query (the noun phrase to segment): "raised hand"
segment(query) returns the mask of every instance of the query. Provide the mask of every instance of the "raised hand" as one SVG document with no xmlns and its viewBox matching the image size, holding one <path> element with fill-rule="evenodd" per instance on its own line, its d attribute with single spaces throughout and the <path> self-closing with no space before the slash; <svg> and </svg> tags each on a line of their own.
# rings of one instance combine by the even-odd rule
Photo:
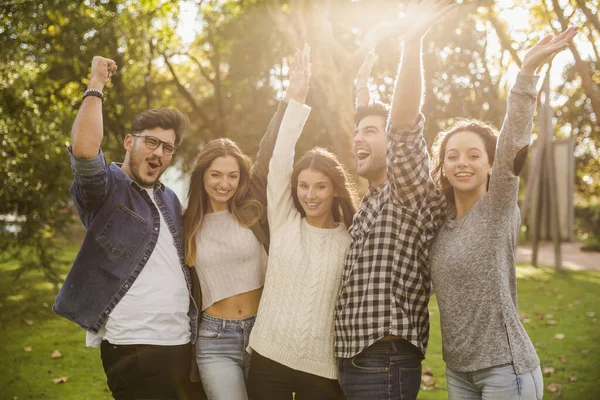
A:
<svg viewBox="0 0 600 400">
<path fill-rule="evenodd" d="M 363 87 L 366 87 L 369 79 L 371 75 L 372 68 L 374 64 L 376 57 L 374 50 L 372 49 L 366 56 L 357 74 L 356 78 L 356 82 L 355 86 L 357 90 Z"/>
<path fill-rule="evenodd" d="M 92 61 L 90 80 L 88 87 L 90 88 L 102 90 L 105 85 L 110 80 L 111 76 L 115 74 L 117 70 L 117 64 L 113 60 L 99 56 L 95 56 Z"/>
<path fill-rule="evenodd" d="M 573 25 L 559 35 L 555 37 L 552 35 L 548 35 L 543 38 L 527 52 L 523 60 L 521 68 L 521 73 L 527 75 L 534 75 L 537 69 L 550 57 L 567 48 L 577 33 L 579 28 L 574 26 Z"/>
<path fill-rule="evenodd" d="M 406 21 L 406 40 L 417 39 L 423 38 L 430 28 L 439 20 L 458 6 L 453 0 L 411 0 L 408 6 L 404 20 Z"/>
<path fill-rule="evenodd" d="M 355 87 L 356 91 L 356 108 L 363 107 L 368 105 L 370 101 L 370 95 L 367 84 L 369 79 L 371 75 L 372 68 L 376 58 L 374 50 L 371 50 L 366 56 L 358 72 L 356 79 Z"/>
<path fill-rule="evenodd" d="M 310 51 L 310 47 L 306 42 L 302 51 L 297 48 L 295 53 L 294 60 L 289 67 L 289 86 L 284 99 L 287 102 L 294 100 L 302 104 L 306 102 L 307 93 L 308 93 L 311 74 Z"/>
</svg>

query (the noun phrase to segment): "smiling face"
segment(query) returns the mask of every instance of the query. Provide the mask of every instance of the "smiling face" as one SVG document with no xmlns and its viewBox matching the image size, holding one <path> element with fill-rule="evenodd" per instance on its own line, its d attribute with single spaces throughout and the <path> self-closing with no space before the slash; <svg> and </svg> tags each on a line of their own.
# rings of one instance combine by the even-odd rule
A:
<svg viewBox="0 0 600 400">
<path fill-rule="evenodd" d="M 323 227 L 328 225 L 333 224 L 332 207 L 335 196 L 337 196 L 332 180 L 326 175 L 319 171 L 312 169 L 304 169 L 298 174 L 297 193 L 297 198 L 305 213 L 307 221 L 310 225 Z"/>
<path fill-rule="evenodd" d="M 454 190 L 455 195 L 466 196 L 475 196 L 479 198 L 483 196 L 487 190 L 488 177 L 491 170 L 491 166 L 484 142 L 479 135 L 471 131 L 463 131 L 453 134 L 447 141 L 445 154 L 443 162 L 445 175 Z"/>
<path fill-rule="evenodd" d="M 151 188 L 169 165 L 172 159 L 172 154 L 168 155 L 164 153 L 162 144 L 154 150 L 148 148 L 143 137 L 135 137 L 131 135 L 127 135 L 124 142 L 124 146 L 127 151 L 122 169 L 134 180 L 142 187 Z M 157 127 L 152 129 L 147 129 L 139 133 L 144 135 L 153 136 L 164 142 L 174 145 L 176 138 L 174 129 L 165 129 Z"/>
<path fill-rule="evenodd" d="M 360 120 L 356 129 L 353 143 L 353 147 L 357 160 L 357 171 L 358 175 L 369 180 L 369 183 L 374 186 L 378 186 L 385 182 L 387 178 L 386 143 L 386 135 L 385 130 L 386 118 L 380 115 L 368 115 Z"/>
<path fill-rule="evenodd" d="M 217 157 L 206 170 L 203 178 L 205 191 L 208 197 L 210 207 L 212 211 L 219 211 L 227 209 L 228 203 L 232 198 L 238 188 L 240 180 L 240 168 L 236 159 L 232 156 Z"/>
</svg>

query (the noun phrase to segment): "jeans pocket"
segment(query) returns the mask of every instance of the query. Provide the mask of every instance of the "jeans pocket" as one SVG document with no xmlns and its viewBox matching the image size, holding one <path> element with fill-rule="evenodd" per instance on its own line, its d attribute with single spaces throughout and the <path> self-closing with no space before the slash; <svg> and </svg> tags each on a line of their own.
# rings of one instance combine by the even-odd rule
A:
<svg viewBox="0 0 600 400">
<path fill-rule="evenodd" d="M 531 372 L 532 377 L 534 385 L 535 385 L 536 396 L 537 400 L 542 400 L 543 396 L 544 389 L 543 382 L 543 378 L 540 365 L 535 370 Z"/>
<path fill-rule="evenodd" d="M 388 356 L 386 355 L 373 352 L 374 353 L 366 352 L 368 353 L 363 352 L 351 358 L 351 363 L 354 368 L 364 371 L 375 372 L 382 372 L 386 373 L 389 371 L 390 361 Z"/>
<path fill-rule="evenodd" d="M 400 399 L 416 399 L 420 388 L 421 382 L 422 369 L 420 360 L 416 362 L 418 362 L 419 366 L 413 366 L 414 362 L 408 363 L 404 366 L 400 366 L 398 371 L 399 375 Z"/>
<path fill-rule="evenodd" d="M 223 330 L 219 325 L 211 321 L 208 321 L 203 319 L 200 323 L 198 330 L 198 339 L 217 339 L 221 337 Z"/>
</svg>

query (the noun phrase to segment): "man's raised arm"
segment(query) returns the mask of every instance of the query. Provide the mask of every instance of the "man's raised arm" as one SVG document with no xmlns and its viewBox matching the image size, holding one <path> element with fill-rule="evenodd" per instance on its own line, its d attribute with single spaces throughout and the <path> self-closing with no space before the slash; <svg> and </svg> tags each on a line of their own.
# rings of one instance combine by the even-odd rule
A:
<svg viewBox="0 0 600 400">
<path fill-rule="evenodd" d="M 422 79 L 423 81 L 421 54 L 422 40 L 430 27 L 445 15 L 457 6 L 451 0 L 412 0 L 407 9 L 405 18 L 408 22 L 400 67 L 394 91 L 390 116 L 391 125 L 397 129 L 411 129 L 416 122 L 421 109 L 422 91 Z"/>
<path fill-rule="evenodd" d="M 103 136 L 103 126 L 102 107 L 103 97 L 102 90 L 113 74 L 116 73 L 117 67 L 116 63 L 112 60 L 103 57 L 95 56 L 92 62 L 90 81 L 74 123 L 72 129 L 71 135 L 72 139 L 72 152 L 75 157 L 79 159 L 92 159 L 98 155 Z"/>
</svg>

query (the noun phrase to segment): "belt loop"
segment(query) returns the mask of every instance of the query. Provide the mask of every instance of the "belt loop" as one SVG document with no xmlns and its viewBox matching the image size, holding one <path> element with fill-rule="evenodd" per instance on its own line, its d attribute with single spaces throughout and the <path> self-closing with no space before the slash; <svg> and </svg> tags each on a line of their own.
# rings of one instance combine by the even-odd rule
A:
<svg viewBox="0 0 600 400">
<path fill-rule="evenodd" d="M 393 353 L 398 353 L 397 344 L 396 346 L 397 340 L 390 340 L 389 343 L 390 343 L 390 347 Z"/>
</svg>

